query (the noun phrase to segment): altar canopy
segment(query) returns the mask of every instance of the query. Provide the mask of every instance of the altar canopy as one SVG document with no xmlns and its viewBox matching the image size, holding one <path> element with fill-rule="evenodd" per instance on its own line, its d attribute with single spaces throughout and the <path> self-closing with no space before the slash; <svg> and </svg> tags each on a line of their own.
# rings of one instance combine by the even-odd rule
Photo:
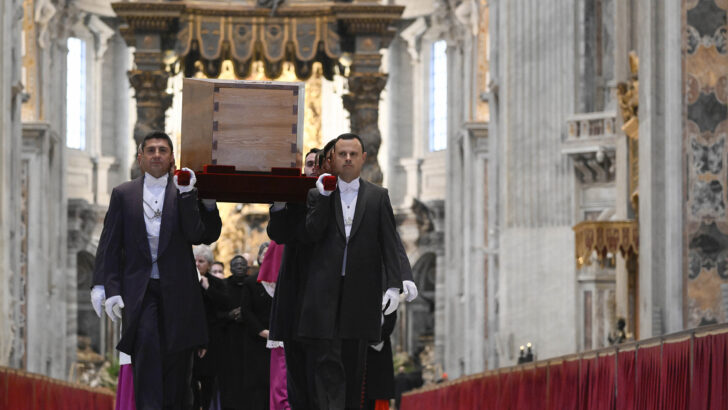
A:
<svg viewBox="0 0 728 410">
<path fill-rule="evenodd" d="M 252 62 L 261 61 L 267 77 L 273 81 L 281 75 L 286 62 L 293 64 L 297 78 L 304 81 L 312 75 L 314 62 L 320 62 L 324 78 L 331 79 L 338 72 L 348 78 L 348 93 L 343 96 L 343 105 L 350 114 L 351 130 L 362 138 L 368 153 L 362 176 L 375 183 L 381 183 L 382 175 L 377 159 L 381 136 L 378 126 L 378 108 L 381 92 L 386 84 L 387 74 L 381 72 L 381 49 L 387 47 L 395 31 L 392 27 L 404 10 L 404 6 L 384 5 L 369 1 L 337 2 L 320 2 L 301 0 L 289 0 L 274 8 L 255 5 L 251 2 L 209 1 L 131 1 L 112 3 L 113 8 L 124 24 L 120 30 L 129 46 L 135 47 L 134 60 L 135 68 L 129 71 L 129 80 L 134 89 L 137 102 L 137 122 L 133 133 L 137 145 L 149 131 L 164 129 L 165 113 L 172 103 L 172 95 L 167 92 L 167 79 L 181 72 L 188 78 L 200 72 L 210 79 L 220 76 L 223 61 L 232 60 L 235 74 L 239 79 L 250 75 Z"/>
<path fill-rule="evenodd" d="M 326 79 L 332 79 L 341 54 L 341 47 L 337 19 L 332 15 L 323 14 L 306 16 L 271 17 L 267 14 L 256 16 L 210 15 L 200 10 L 189 10 L 180 18 L 174 52 L 181 59 L 185 77 L 192 77 L 197 69 L 194 64 L 199 61 L 203 73 L 208 77 L 216 78 L 220 73 L 222 62 L 231 59 L 237 77 L 244 78 L 248 76 L 253 61 L 263 61 L 266 77 L 276 80 L 281 74 L 284 61 L 293 62 L 297 78 L 304 80 L 311 76 L 313 63 L 320 62 Z"/>
</svg>

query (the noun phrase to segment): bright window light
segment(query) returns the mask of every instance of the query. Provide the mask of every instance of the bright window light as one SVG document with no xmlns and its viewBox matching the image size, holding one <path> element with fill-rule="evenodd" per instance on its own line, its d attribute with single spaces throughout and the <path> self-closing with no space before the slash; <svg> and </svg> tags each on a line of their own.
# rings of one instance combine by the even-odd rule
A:
<svg viewBox="0 0 728 410">
<path fill-rule="evenodd" d="M 447 45 L 445 40 L 440 40 L 432 44 L 431 62 L 430 67 L 430 96 L 429 139 L 430 151 L 438 151 L 447 149 L 447 114 L 448 116 L 447 85 L 448 80 L 447 73 L 447 56 L 446 51 Z"/>
<path fill-rule="evenodd" d="M 72 37 L 67 40 L 68 55 L 67 56 L 67 86 L 66 107 L 67 111 L 66 126 L 66 139 L 67 147 L 81 150 L 85 150 L 86 135 L 86 41 Z"/>
</svg>

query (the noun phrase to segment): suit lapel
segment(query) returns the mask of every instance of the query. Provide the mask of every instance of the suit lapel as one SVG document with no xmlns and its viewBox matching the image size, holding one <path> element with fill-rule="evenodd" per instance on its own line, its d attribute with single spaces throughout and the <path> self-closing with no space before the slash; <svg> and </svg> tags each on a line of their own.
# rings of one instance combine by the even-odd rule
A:
<svg viewBox="0 0 728 410">
<path fill-rule="evenodd" d="M 169 242 L 172 232 L 175 220 L 177 216 L 177 203 L 176 199 L 177 195 L 177 189 L 170 177 L 167 184 L 165 194 L 164 204 L 160 229 L 160 235 L 158 253 L 157 259 L 162 254 Z"/>
<path fill-rule="evenodd" d="M 134 197 L 132 200 L 132 218 L 134 226 L 136 226 L 140 233 L 136 239 L 137 245 L 144 256 L 151 260 L 151 253 L 147 236 L 146 225 L 144 215 L 144 204 L 143 200 L 144 182 L 144 175 L 143 175 L 135 180 Z"/>
<path fill-rule="evenodd" d="M 367 192 L 366 186 L 366 182 L 360 178 L 360 186 L 357 194 L 357 198 L 355 211 L 354 218 L 350 235 L 350 238 L 354 236 L 358 229 L 361 223 L 366 206 L 366 200 L 365 196 Z"/>
<path fill-rule="evenodd" d="M 342 236 L 346 238 L 345 228 L 344 224 L 343 213 L 341 202 L 340 192 L 338 188 L 337 188 L 332 196 L 333 197 L 335 213 L 335 217 L 338 228 Z"/>
</svg>

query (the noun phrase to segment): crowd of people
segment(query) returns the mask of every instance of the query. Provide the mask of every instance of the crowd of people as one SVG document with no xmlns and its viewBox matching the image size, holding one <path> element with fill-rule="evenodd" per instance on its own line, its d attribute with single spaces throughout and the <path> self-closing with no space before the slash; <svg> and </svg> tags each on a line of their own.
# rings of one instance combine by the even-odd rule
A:
<svg viewBox="0 0 728 410">
<path fill-rule="evenodd" d="M 267 231 L 271 241 L 260 247 L 256 271 L 242 254 L 229 261 L 231 275 L 225 279 L 223 262 L 215 261 L 209 245 L 219 238 L 221 223 L 215 200 L 197 198 L 196 177 L 190 169 L 190 182 L 182 185 L 174 169 L 172 140 L 164 133 L 157 132 L 147 135 L 138 150 L 138 162 L 145 175 L 114 188 L 96 258 L 92 303 L 99 317 L 103 309 L 115 321 L 122 320 L 122 336 L 117 348 L 123 357 L 116 408 L 147 409 L 389 409 L 389 401 L 395 397 L 395 380 L 390 336 L 395 326 L 400 298 L 411 301 L 418 296 L 408 259 L 396 228 L 387 190 L 359 177 L 367 155 L 362 141 L 356 134 L 342 134 L 321 149 L 312 149 L 305 157 L 304 174 L 317 178 L 316 188 L 310 190 L 305 203 L 273 203 Z"/>
</svg>

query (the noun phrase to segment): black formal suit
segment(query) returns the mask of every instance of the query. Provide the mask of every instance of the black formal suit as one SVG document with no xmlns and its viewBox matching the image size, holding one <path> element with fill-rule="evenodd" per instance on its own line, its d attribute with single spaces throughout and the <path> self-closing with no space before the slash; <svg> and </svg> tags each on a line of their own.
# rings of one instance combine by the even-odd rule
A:
<svg viewBox="0 0 728 410">
<path fill-rule="evenodd" d="M 393 213 L 387 190 L 361 179 L 351 231 L 347 241 L 341 205 L 341 198 L 338 188 L 328 197 L 321 195 L 315 188 L 309 191 L 306 230 L 315 243 L 313 255 L 309 268 L 300 321 L 298 329 L 301 336 L 320 339 L 342 338 L 379 342 L 381 332 L 381 305 L 383 292 L 389 288 L 402 288 L 401 257 L 397 249 L 401 242 L 397 235 Z M 346 250 L 345 276 L 342 281 L 342 270 Z"/>
<path fill-rule="evenodd" d="M 159 279 L 151 279 L 152 261 L 143 211 L 143 176 L 113 188 L 103 230 L 108 231 L 103 253 L 104 284 L 107 297 L 120 295 L 124 301 L 122 335 L 117 349 L 131 355 L 134 369 L 135 390 L 137 409 L 170 407 L 183 408 L 190 399 L 189 382 L 192 349 L 206 344 L 208 339 L 203 305 L 192 250 L 193 244 L 212 243 L 220 236 L 221 222 L 217 211 L 201 211 L 196 189 L 183 195 L 179 193 L 170 177 L 165 189 L 157 256 Z"/>
<path fill-rule="evenodd" d="M 387 190 L 361 179 L 351 229 L 347 240 L 340 194 L 338 187 L 329 197 L 320 194 L 316 188 L 309 191 L 306 230 L 315 243 L 307 279 L 298 329 L 301 336 L 313 339 L 315 394 L 319 407 L 326 409 L 359 408 L 363 402 L 362 382 L 368 342 L 379 342 L 381 335 L 381 304 L 384 291 L 389 288 L 401 288 L 401 256 L 397 248 L 401 245 L 396 232 L 394 218 Z"/>
<path fill-rule="evenodd" d="M 286 359 L 287 391 L 289 404 L 293 410 L 312 410 L 318 408 L 312 396 L 307 393 L 313 390 L 313 361 L 307 345 L 296 337 L 307 274 L 307 269 L 313 250 L 313 245 L 305 229 L 306 205 L 298 203 L 288 203 L 284 209 L 270 212 L 270 220 L 267 227 L 268 236 L 277 243 L 285 246 L 271 308 L 270 325 L 270 339 L 284 341 L 284 351 Z"/>
<path fill-rule="evenodd" d="M 296 334 L 303 297 L 303 293 L 307 274 L 307 268 L 313 248 L 305 228 L 306 205 L 289 202 L 284 209 L 270 213 L 270 218 L 267 228 L 267 233 L 270 238 L 277 243 L 285 246 L 283 253 L 271 309 L 270 330 L 270 339 L 284 341 L 292 339 Z"/>
</svg>

